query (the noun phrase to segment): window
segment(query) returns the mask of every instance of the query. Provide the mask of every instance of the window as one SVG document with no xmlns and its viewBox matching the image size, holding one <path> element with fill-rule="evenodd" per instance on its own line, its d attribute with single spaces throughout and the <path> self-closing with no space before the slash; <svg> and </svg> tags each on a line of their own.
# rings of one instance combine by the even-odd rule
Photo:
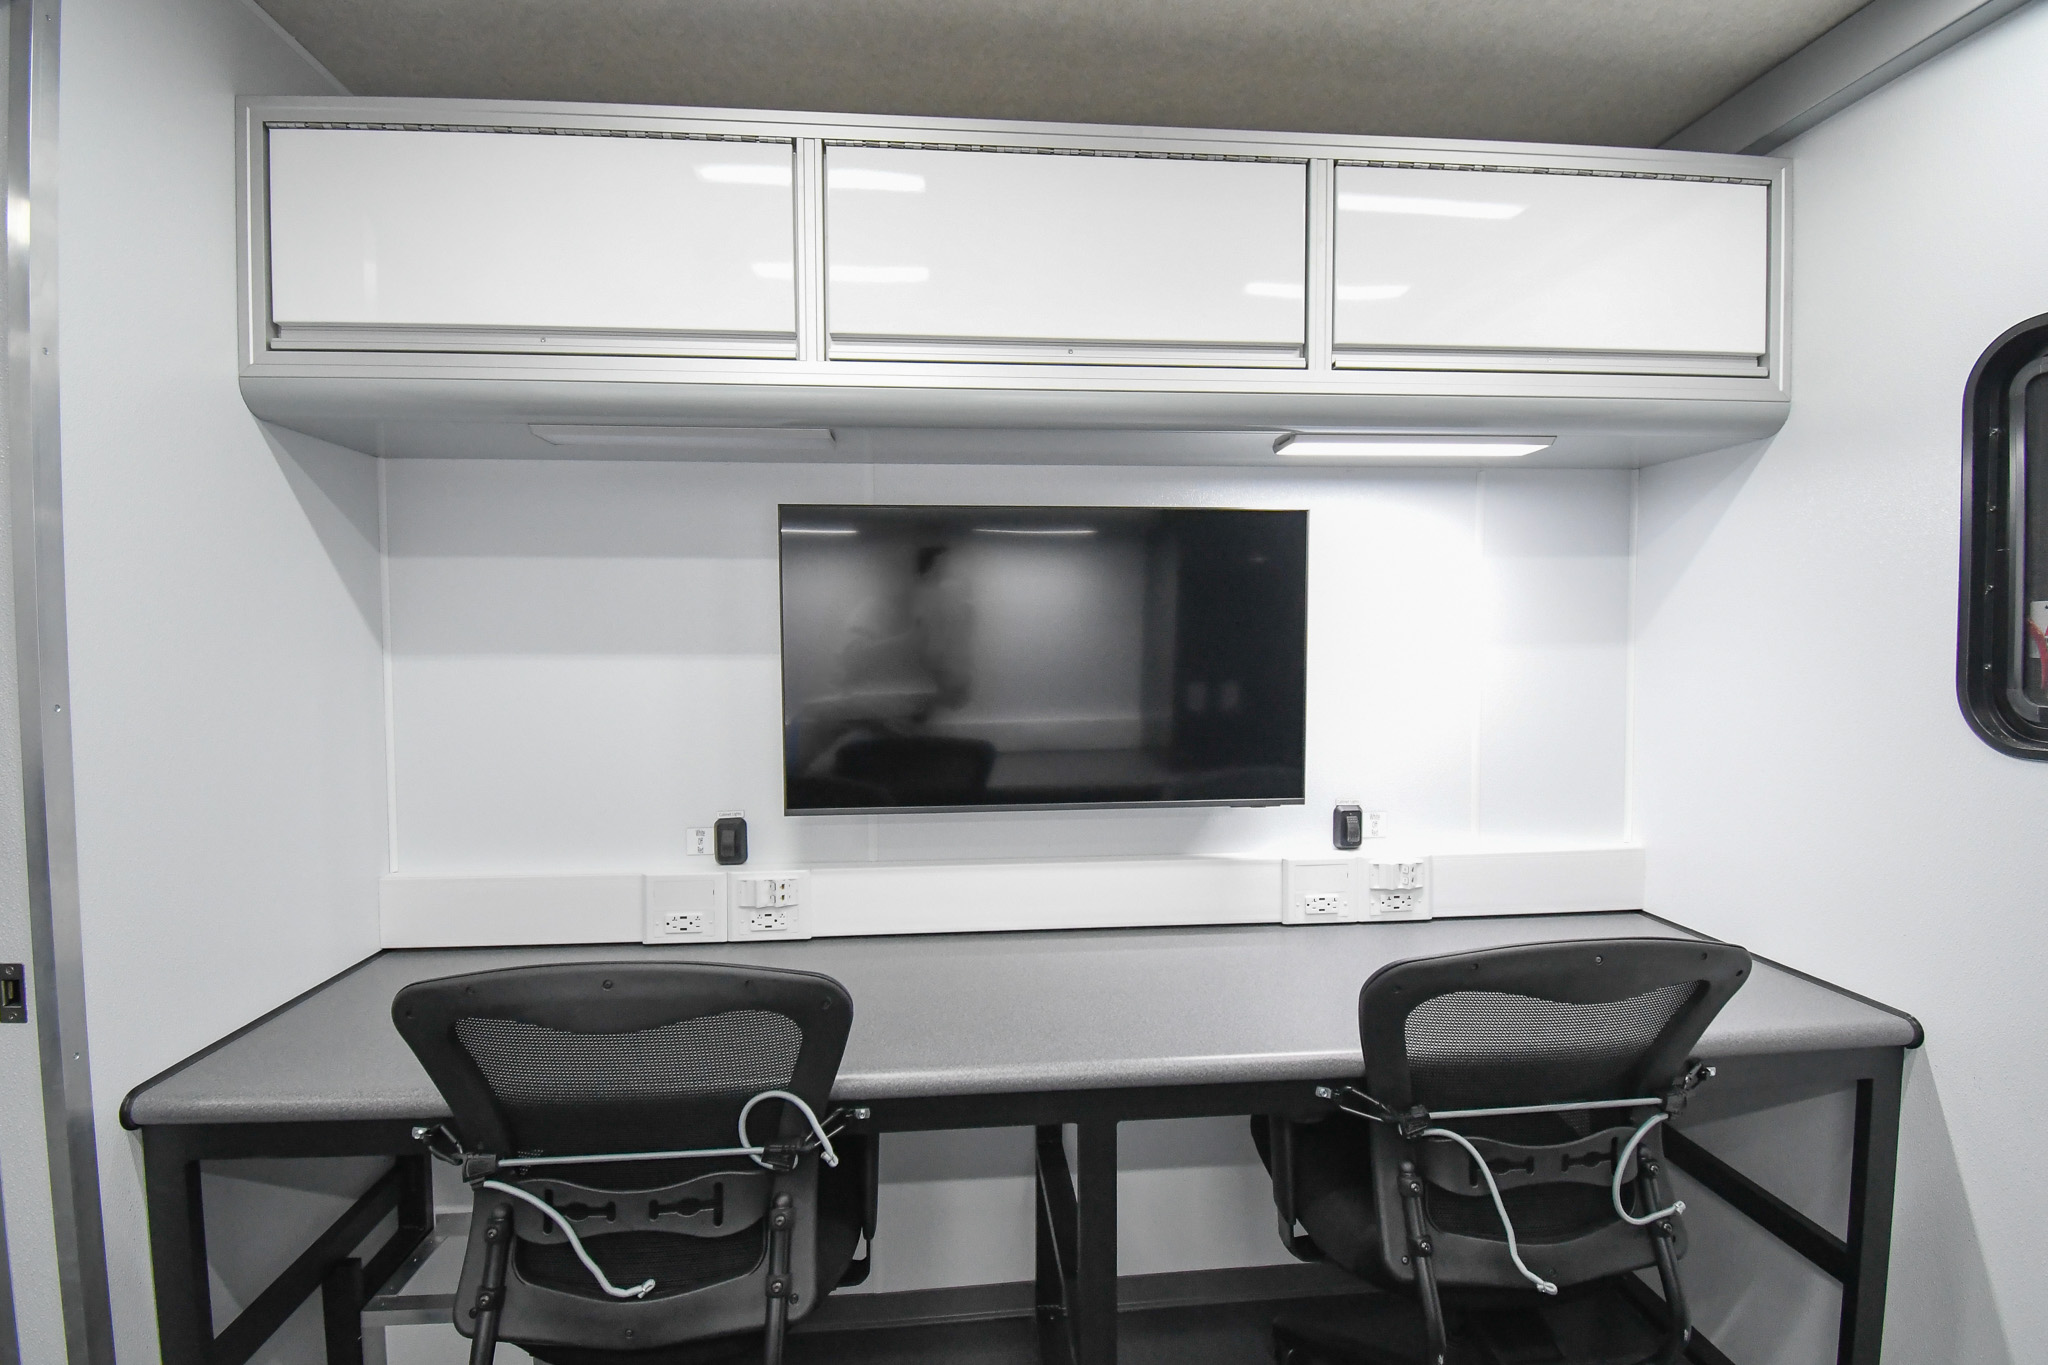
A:
<svg viewBox="0 0 2048 1365">
<path fill-rule="evenodd" d="M 1964 713 L 1977 733 L 1995 748 L 2014 756 L 2048 760 L 2048 314 L 2014 327 L 1983 354 L 1973 372 L 1965 396 L 1961 603 L 1959 613 L 1958 691 Z"/>
</svg>

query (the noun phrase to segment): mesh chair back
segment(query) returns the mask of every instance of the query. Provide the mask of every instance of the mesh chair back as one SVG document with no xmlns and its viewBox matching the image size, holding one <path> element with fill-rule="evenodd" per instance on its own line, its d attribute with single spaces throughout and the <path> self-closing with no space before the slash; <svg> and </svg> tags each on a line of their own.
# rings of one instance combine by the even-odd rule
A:
<svg viewBox="0 0 2048 1365">
<path fill-rule="evenodd" d="M 740 1107 L 761 1090 L 787 1089 L 823 1114 L 851 1024 L 851 1000 L 837 981 L 809 973 L 685 963 L 556 963 L 419 982 L 400 991 L 393 1003 L 393 1021 L 451 1107 L 456 1131 L 470 1149 L 502 1156 L 601 1154 L 733 1146 Z M 756 1113 L 754 1140 L 796 1135 L 802 1122 L 791 1105 L 769 1104 Z"/>
<path fill-rule="evenodd" d="M 1751 960 L 1739 946 L 1676 939 L 1620 939 L 1528 945 L 1395 963 L 1374 974 L 1361 991 L 1358 1017 L 1371 1094 L 1398 1110 L 1420 1103 L 1433 1111 L 1661 1095 L 1678 1078 L 1705 1028 L 1747 976 Z"/>
<path fill-rule="evenodd" d="M 1396 963 L 1375 974 L 1360 992 L 1359 1015 L 1369 1094 L 1399 1111 L 1421 1104 L 1432 1113 L 1664 1096 L 1682 1076 L 1705 1028 L 1750 973 L 1750 957 L 1739 947 L 1679 939 L 1618 939 L 1521 946 Z M 1649 1239 L 1614 1216 L 1609 1186 L 1622 1141 L 1648 1108 L 1623 1114 L 1587 1111 L 1480 1117 L 1443 1123 L 1481 1145 L 1530 1265 L 1567 1287 L 1647 1267 L 1655 1256 Z M 1435 1248 L 1435 1273 L 1442 1284 L 1523 1290 L 1525 1283 L 1505 1253 L 1501 1218 L 1468 1155 L 1441 1141 L 1408 1142 L 1386 1125 L 1375 1125 L 1369 1139 L 1378 1207 L 1399 1210 L 1398 1171 L 1412 1160 L 1424 1177 L 1423 1207 Z M 1389 1279 L 1408 1280 L 1404 1223 L 1395 1215 L 1381 1220 L 1381 1259 Z M 1661 1150 L 1653 1131 L 1639 1150 L 1652 1158 Z"/>
</svg>

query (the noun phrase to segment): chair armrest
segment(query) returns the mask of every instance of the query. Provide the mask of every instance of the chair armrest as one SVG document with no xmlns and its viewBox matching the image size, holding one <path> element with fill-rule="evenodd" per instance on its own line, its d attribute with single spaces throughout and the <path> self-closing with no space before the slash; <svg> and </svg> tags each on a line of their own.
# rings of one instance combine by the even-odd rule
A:
<svg viewBox="0 0 2048 1365">
<path fill-rule="evenodd" d="M 1268 1118 L 1271 1186 L 1277 1214 L 1279 1236 L 1286 1249 L 1297 1259 L 1311 1262 L 1326 1259 L 1310 1237 L 1296 1232 L 1298 1214 L 1295 1179 L 1295 1162 L 1297 1125 L 1285 1117 L 1275 1115 Z"/>
</svg>

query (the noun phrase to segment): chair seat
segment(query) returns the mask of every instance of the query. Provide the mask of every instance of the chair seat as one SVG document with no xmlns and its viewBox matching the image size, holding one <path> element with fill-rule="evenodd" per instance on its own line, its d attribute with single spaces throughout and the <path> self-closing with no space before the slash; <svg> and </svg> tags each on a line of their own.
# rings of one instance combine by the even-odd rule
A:
<svg viewBox="0 0 2048 1365">
<path fill-rule="evenodd" d="M 864 1191 L 859 1173 L 850 1162 L 837 1168 L 822 1167 L 819 1174 L 817 1248 L 818 1282 L 822 1292 L 837 1284 L 850 1267 L 862 1233 Z M 747 1332 L 642 1351 L 623 1352 L 560 1346 L 521 1346 L 544 1365 L 717 1365 L 727 1361 L 759 1359 L 761 1348 L 760 1332 Z"/>
</svg>

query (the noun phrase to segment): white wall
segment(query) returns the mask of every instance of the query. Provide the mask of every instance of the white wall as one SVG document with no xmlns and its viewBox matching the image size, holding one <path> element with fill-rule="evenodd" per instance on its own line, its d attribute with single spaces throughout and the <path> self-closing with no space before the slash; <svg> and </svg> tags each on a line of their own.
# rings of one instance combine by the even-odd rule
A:
<svg viewBox="0 0 2048 1365">
<path fill-rule="evenodd" d="M 747 811 L 754 857 L 766 865 L 991 857 L 1327 851 L 1329 806 L 1353 798 L 1390 813 L 1395 833 L 1433 848 L 1609 845 L 1623 838 L 1631 476 L 1617 471 L 1360 472 L 441 460 L 386 463 L 396 870 L 409 873 L 638 871 L 683 863 L 683 832 L 730 808 Z M 1272 809 L 783 818 L 775 507 L 781 501 L 1255 506 L 1311 508 L 1307 805 Z"/>
<path fill-rule="evenodd" d="M 1638 583 L 1640 822 L 1649 855 L 1649 908 L 1915 1012 L 1929 1036 L 1909 1065 L 1885 1358 L 1987 1365 L 2038 1358 L 2048 1319 L 2037 1281 L 2048 1252 L 2048 1184 L 2038 1159 L 2048 995 L 2041 988 L 2048 767 L 1995 754 L 1966 729 L 1954 693 L 1962 388 L 1973 361 L 2008 326 L 2048 309 L 2048 120 L 2043 119 L 2048 7 L 2022 11 L 1794 141 L 1793 353 L 1796 395 L 1789 424 L 1769 444 L 1646 470 L 1641 477 Z M 1740 1360 L 1773 1361 L 1767 1329 L 1747 1354 L 1742 1341 L 1719 1342 Z"/>
<path fill-rule="evenodd" d="M 116 1123 L 117 1104 L 134 1084 L 375 950 L 375 882 L 384 858 L 379 580 L 374 467 L 366 457 L 263 429 L 236 390 L 234 96 L 332 90 L 250 7 L 232 0 L 70 0 L 64 7 L 60 81 L 62 413 L 69 626 L 88 1020 L 118 1349 L 123 1361 L 153 1360 L 156 1347 L 137 1140 Z M 241 1231 L 282 1230 L 319 1216 L 275 1206 Z M 227 1282 L 221 1294 L 231 1304 L 246 1286 Z"/>
</svg>

